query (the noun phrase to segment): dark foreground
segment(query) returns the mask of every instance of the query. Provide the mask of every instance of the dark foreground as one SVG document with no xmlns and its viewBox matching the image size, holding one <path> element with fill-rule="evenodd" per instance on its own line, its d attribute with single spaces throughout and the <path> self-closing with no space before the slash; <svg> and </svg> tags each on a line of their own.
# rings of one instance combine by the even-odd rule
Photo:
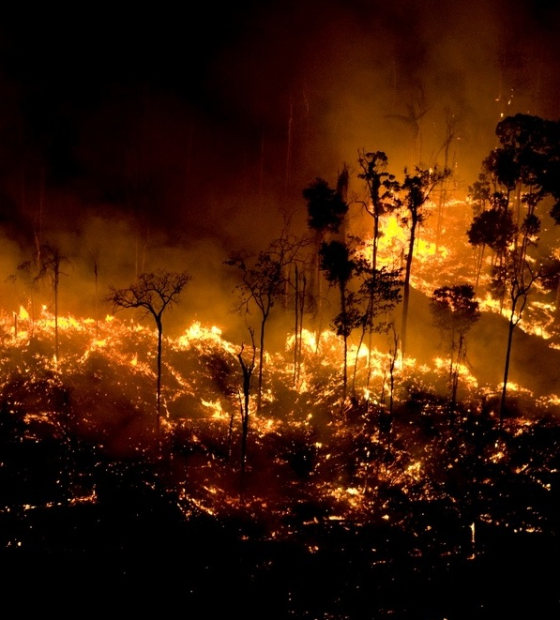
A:
<svg viewBox="0 0 560 620">
<path fill-rule="evenodd" d="M 386 619 L 433 620 L 530 618 L 556 620 L 560 617 L 559 544 L 556 534 L 514 532 L 505 527 L 479 526 L 474 552 L 470 555 L 467 532 L 458 552 L 445 551 L 458 531 L 452 522 L 447 532 L 444 518 L 420 540 L 417 533 L 388 525 L 363 525 L 341 521 L 303 524 L 288 539 L 270 540 L 250 517 L 217 520 L 206 515 L 193 516 L 185 522 L 172 505 L 161 502 L 127 505 L 115 497 L 113 502 L 30 510 L 23 514 L 3 514 L 0 522 L 5 540 L 7 532 L 22 545 L 4 547 L 1 553 L 3 605 L 6 609 L 16 605 L 24 617 L 31 613 L 54 614 L 58 617 L 75 617 L 83 612 L 144 616 L 149 610 L 159 617 L 178 617 L 198 619 L 233 617 L 264 619 Z"/>
</svg>

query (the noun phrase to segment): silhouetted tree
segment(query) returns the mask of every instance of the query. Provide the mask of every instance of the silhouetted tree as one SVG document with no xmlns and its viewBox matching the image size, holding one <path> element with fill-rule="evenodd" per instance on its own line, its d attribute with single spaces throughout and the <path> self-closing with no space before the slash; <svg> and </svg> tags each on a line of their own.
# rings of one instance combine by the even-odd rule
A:
<svg viewBox="0 0 560 620">
<path fill-rule="evenodd" d="M 38 271 L 35 277 L 36 282 L 46 278 L 50 280 L 53 293 L 54 303 L 55 339 L 55 359 L 58 363 L 59 355 L 59 342 L 58 323 L 59 315 L 58 311 L 60 275 L 66 275 L 61 269 L 62 265 L 70 263 L 69 259 L 61 254 L 58 247 L 50 244 L 43 244 L 40 248 L 35 257 L 38 267 Z"/>
<path fill-rule="evenodd" d="M 394 404 L 395 380 L 395 368 L 398 356 L 399 345 L 398 340 L 398 335 L 392 323 L 389 327 L 393 338 L 392 341 L 392 346 L 390 350 L 389 377 L 389 396 L 388 419 L 385 428 L 388 440 L 389 442 L 392 425 L 393 410 Z"/>
<path fill-rule="evenodd" d="M 377 267 L 377 256 L 380 233 L 380 218 L 393 210 L 397 206 L 394 201 L 396 191 L 398 192 L 399 186 L 394 175 L 387 171 L 388 159 L 386 154 L 381 151 L 359 153 L 359 164 L 362 172 L 358 174 L 358 178 L 363 179 L 366 184 L 368 195 L 368 200 L 363 202 L 364 209 L 373 219 L 372 248 L 371 267 L 374 271 Z"/>
<path fill-rule="evenodd" d="M 321 234 L 328 232 L 338 232 L 342 223 L 344 217 L 348 211 L 348 206 L 339 190 L 330 188 L 327 182 L 324 179 L 318 178 L 306 188 L 302 192 L 304 198 L 307 202 L 308 222 L 309 228 Z"/>
<path fill-rule="evenodd" d="M 256 257 L 248 256 L 241 252 L 233 252 L 225 263 L 238 269 L 241 277 L 241 283 L 236 287 L 240 295 L 240 302 L 235 309 L 249 313 L 252 305 L 255 304 L 260 314 L 259 361 L 257 405 L 257 412 L 261 411 L 262 399 L 263 375 L 266 325 L 277 299 L 284 295 L 286 283 L 286 267 L 293 261 L 299 250 L 302 242 L 285 235 L 271 243 L 267 250 L 260 251 Z"/>
<path fill-rule="evenodd" d="M 510 303 L 510 307 L 508 323 L 508 331 L 504 369 L 504 375 L 500 408 L 500 426 L 502 426 L 506 408 L 507 384 L 509 375 L 509 371 L 514 329 L 520 321 L 527 302 L 529 293 L 534 283 L 539 277 L 540 274 L 534 271 L 529 262 L 525 259 L 520 259 L 519 252 L 512 251 L 509 255 L 510 259 L 503 274 L 500 277 L 500 281 L 504 283 L 504 289 L 509 291 Z"/>
<path fill-rule="evenodd" d="M 485 247 L 490 247 L 494 253 L 493 268 L 499 271 L 505 263 L 507 250 L 514 239 L 517 231 L 513 221 L 512 211 L 509 207 L 508 195 L 500 191 L 492 191 L 488 177 L 480 174 L 479 181 L 469 188 L 471 201 L 473 206 L 474 217 L 467 234 L 468 240 L 471 245 L 480 248 L 477 264 L 475 291 L 478 287 L 483 263 Z M 503 293 L 500 299 L 503 304 Z"/>
<path fill-rule="evenodd" d="M 512 238 L 504 253 L 504 260 L 492 270 L 493 288 L 510 300 L 508 334 L 504 370 L 504 377 L 500 410 L 500 426 L 502 425 L 505 412 L 509 366 L 514 329 L 521 319 L 532 286 L 539 277 L 540 266 L 530 254 L 530 250 L 538 245 L 541 223 L 537 208 L 547 197 L 552 197 L 554 201 L 549 213 L 555 223 L 560 224 L 560 122 L 545 120 L 535 116 L 519 114 L 497 123 L 496 132 L 501 146 L 491 152 L 482 164 L 481 182 L 496 188 L 495 195 L 499 196 L 501 210 L 509 211 L 513 225 L 499 226 L 493 230 L 504 238 L 504 230 L 513 230 Z"/>
<path fill-rule="evenodd" d="M 163 270 L 159 270 L 155 272 L 140 274 L 136 282 L 127 288 L 119 289 L 110 286 L 110 292 L 104 300 L 112 305 L 114 310 L 123 309 L 140 309 L 153 317 L 157 328 L 157 380 L 156 399 L 157 404 L 156 423 L 156 431 L 159 437 L 161 417 L 162 352 L 163 313 L 173 305 L 178 303 L 179 297 L 186 285 L 192 278 L 184 272 L 178 273 Z"/>
<path fill-rule="evenodd" d="M 410 175 L 405 169 L 405 178 L 401 186 L 402 197 L 400 202 L 404 207 L 405 215 L 401 217 L 401 224 L 409 229 L 409 239 L 405 265 L 405 270 L 403 288 L 403 304 L 401 334 L 401 356 L 405 355 L 410 291 L 410 282 L 414 250 L 416 241 L 416 236 L 419 228 L 425 220 L 426 216 L 424 208 L 434 188 L 450 175 L 449 169 L 427 168 L 416 167 L 416 174 Z"/>
<path fill-rule="evenodd" d="M 252 346 L 252 356 L 247 362 L 244 357 L 245 347 L 243 343 L 237 356 L 242 370 L 243 379 L 242 398 L 240 394 L 240 409 L 242 425 L 241 452 L 241 468 L 240 491 L 241 498 L 243 499 L 245 486 L 245 477 L 247 454 L 247 443 L 249 427 L 250 413 L 250 404 L 251 382 L 255 365 L 256 351 L 254 340 L 254 331 L 249 327 Z"/>
<path fill-rule="evenodd" d="M 402 299 L 402 268 L 391 270 L 384 267 L 380 269 L 372 269 L 367 260 L 361 256 L 356 258 L 355 276 L 359 283 L 357 294 L 353 294 L 350 299 L 355 317 L 355 327 L 360 328 L 360 333 L 354 370 L 353 390 L 355 387 L 355 379 L 360 350 L 366 334 L 370 337 L 367 370 L 366 387 L 369 387 L 369 381 L 371 370 L 371 340 L 373 334 L 386 332 L 392 324 L 392 314 L 395 307 Z M 378 317 L 384 317 L 381 321 Z"/>
<path fill-rule="evenodd" d="M 433 292 L 430 307 L 435 325 L 441 330 L 447 333 L 450 353 L 450 366 L 449 371 L 451 390 L 451 413 L 455 409 L 459 377 L 459 368 L 466 362 L 467 342 L 467 335 L 474 323 L 480 318 L 479 303 L 475 299 L 475 292 L 473 287 L 467 284 L 451 286 L 446 286 L 438 288 Z"/>
<path fill-rule="evenodd" d="M 311 268 L 311 280 L 309 287 L 312 295 L 319 305 L 319 316 L 322 295 L 319 260 L 318 255 L 321 244 L 328 234 L 338 234 L 349 208 L 341 192 L 346 187 L 343 183 L 339 183 L 339 189 L 333 189 L 323 178 L 316 178 L 314 182 L 304 189 L 302 193 L 303 197 L 307 203 L 308 226 L 314 233 L 314 258 Z"/>
<path fill-rule="evenodd" d="M 348 339 L 352 330 L 356 325 L 359 313 L 355 307 L 354 300 L 355 293 L 347 288 L 357 266 L 354 254 L 354 250 L 349 244 L 336 240 L 322 243 L 319 251 L 320 267 L 330 285 L 338 288 L 339 295 L 340 311 L 332 321 L 338 336 L 342 336 L 344 349 L 343 368 L 343 402 L 346 398 L 347 390 L 347 373 Z"/>
<path fill-rule="evenodd" d="M 337 240 L 322 243 L 319 253 L 321 268 L 329 285 L 337 288 L 339 295 L 339 312 L 332 321 L 336 334 L 343 338 L 344 348 L 343 381 L 343 397 L 346 398 L 348 379 L 348 339 L 354 329 L 360 330 L 360 337 L 357 349 L 360 350 L 365 334 L 370 334 L 388 329 L 389 321 L 375 321 L 376 317 L 383 315 L 389 316 L 396 304 L 400 301 L 402 284 L 400 276 L 402 270 L 372 269 L 369 260 L 363 255 L 364 242 L 358 238 L 349 236 L 347 243 Z M 357 360 L 354 369 L 353 392 L 355 389 L 355 383 Z"/>
<path fill-rule="evenodd" d="M 306 307 L 306 301 L 309 297 L 306 265 L 306 261 L 294 260 L 294 268 L 293 273 L 288 282 L 292 290 L 293 294 L 294 324 L 294 371 L 293 373 L 294 385 L 298 385 L 300 376 L 302 357 L 302 346 L 304 319 Z"/>
<path fill-rule="evenodd" d="M 387 280 L 376 283 L 376 275 L 379 271 L 377 265 L 378 246 L 380 235 L 380 220 L 382 216 L 394 210 L 399 205 L 395 201 L 395 194 L 399 189 L 399 185 L 394 175 L 386 171 L 388 159 L 385 153 L 381 151 L 359 153 L 359 164 L 362 172 L 357 176 L 365 181 L 369 199 L 363 203 L 365 210 L 373 219 L 372 246 L 370 272 L 368 313 L 363 327 L 372 326 L 374 314 L 378 314 L 382 311 L 376 308 L 376 294 L 380 293 L 386 286 Z M 369 328 L 368 357 L 368 376 L 371 368 L 371 348 L 373 330 Z M 384 276 L 388 276 L 389 272 L 384 272 Z"/>
</svg>

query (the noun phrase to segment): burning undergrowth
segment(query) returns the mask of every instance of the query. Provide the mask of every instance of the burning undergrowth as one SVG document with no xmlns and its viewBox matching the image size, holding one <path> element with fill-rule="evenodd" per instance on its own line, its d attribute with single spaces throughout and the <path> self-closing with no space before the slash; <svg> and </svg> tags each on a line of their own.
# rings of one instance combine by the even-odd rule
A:
<svg viewBox="0 0 560 620">
<path fill-rule="evenodd" d="M 328 579 L 321 566 L 339 564 L 353 554 L 355 564 L 347 578 L 319 602 L 312 587 L 304 595 L 290 579 L 283 609 L 295 617 L 312 617 L 320 607 L 327 617 L 348 617 L 364 595 L 359 588 L 372 587 L 389 617 L 402 603 L 396 593 L 380 593 L 387 569 L 397 580 L 450 569 L 493 558 L 494 535 L 555 539 L 559 532 L 560 444 L 559 404 L 550 399 L 537 401 L 529 391 L 513 392 L 503 428 L 498 423 L 499 393 L 479 385 L 464 369 L 459 401 L 452 405 L 449 396 L 449 369 L 443 360 L 421 365 L 410 361 L 390 372 L 391 355 L 372 349 L 370 366 L 367 355 L 352 356 L 348 397 L 341 400 L 339 344 L 333 334 L 324 334 L 318 344 L 309 334 L 298 369 L 294 366 L 293 343 L 288 339 L 285 350 L 267 354 L 261 411 L 256 412 L 253 386 L 245 465 L 241 461 L 242 376 L 237 346 L 224 339 L 220 330 L 195 323 L 179 338 L 165 338 L 163 358 L 163 415 L 159 438 L 155 432 L 156 334 L 147 327 L 110 317 L 102 321 L 59 319 L 59 361 L 53 357 L 54 318 L 45 314 L 40 320 L 19 323 L 18 329 L 4 316 L 4 341 L 0 363 L 1 385 L 0 434 L 2 547 L 15 553 L 97 551 L 131 553 L 140 544 L 156 549 L 193 544 L 183 529 L 194 523 L 213 532 L 232 531 L 228 544 L 245 544 L 243 553 L 257 545 L 285 544 L 300 564 L 296 572 L 312 569 Z M 257 587 L 268 587 L 286 568 L 270 547 L 264 555 L 243 569 Z M 63 531 L 45 524 L 51 514 L 82 514 L 86 507 L 91 512 L 82 531 L 68 515 L 60 522 L 73 525 Z M 161 533 L 140 543 L 152 525 Z M 348 588 L 359 598 L 348 601 Z"/>
</svg>

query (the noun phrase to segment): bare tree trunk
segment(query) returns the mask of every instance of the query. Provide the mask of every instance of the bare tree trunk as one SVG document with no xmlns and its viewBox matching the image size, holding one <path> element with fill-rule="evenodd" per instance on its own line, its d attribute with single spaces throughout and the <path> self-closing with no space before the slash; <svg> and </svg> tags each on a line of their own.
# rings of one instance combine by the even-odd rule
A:
<svg viewBox="0 0 560 620">
<path fill-rule="evenodd" d="M 398 341 L 399 339 L 393 324 L 392 327 L 394 348 L 390 350 L 391 356 L 389 368 L 389 379 L 390 383 L 389 388 L 389 397 L 388 418 L 385 427 L 385 432 L 388 448 L 390 444 L 393 417 L 394 401 L 395 379 L 395 367 L 398 356 L 399 347 L 398 346 Z"/>
<path fill-rule="evenodd" d="M 376 274 L 379 231 L 379 216 L 376 209 L 373 216 L 374 218 L 374 222 L 372 246 L 372 259 L 371 261 L 372 277 L 375 278 Z M 373 333 L 370 325 L 369 327 L 368 342 L 367 377 L 366 380 L 366 387 L 369 387 L 369 384 L 371 372 L 371 354 L 373 342 Z M 374 308 L 375 283 L 372 283 L 368 309 L 368 322 L 372 320 Z M 363 333 L 358 350 L 358 354 L 364 338 Z"/>
<path fill-rule="evenodd" d="M 348 338 L 346 322 L 346 318 L 347 312 L 346 304 L 345 287 L 340 285 L 341 307 L 341 313 L 343 317 L 344 324 L 343 345 L 343 402 L 345 402 L 347 394 L 347 385 L 348 381 L 347 376 L 348 342 Z"/>
<path fill-rule="evenodd" d="M 485 246 L 483 243 L 480 247 L 479 254 L 477 258 L 477 265 L 475 285 L 475 292 L 478 290 L 482 268 L 484 256 Z"/>
<path fill-rule="evenodd" d="M 295 271 L 295 283 L 294 281 L 295 291 L 294 318 L 295 322 L 294 327 L 294 359 L 293 357 L 294 364 L 293 377 L 294 385 L 297 386 L 298 376 L 298 365 L 299 361 L 298 352 L 298 346 L 300 335 L 300 328 L 299 321 L 300 323 L 299 302 L 299 292 L 298 269 L 296 264 Z"/>
<path fill-rule="evenodd" d="M 54 282 L 53 286 L 54 292 L 54 305 L 55 327 L 55 361 L 58 366 L 59 354 L 59 344 L 58 321 L 58 298 L 59 278 L 58 269 L 54 274 Z"/>
<path fill-rule="evenodd" d="M 257 413 L 260 413 L 262 404 L 263 376 L 264 354 L 265 329 L 266 319 L 268 317 L 263 317 L 261 322 L 260 337 L 259 364 L 258 382 L 257 405 Z"/>
<path fill-rule="evenodd" d="M 359 341 L 357 347 L 356 356 L 353 369 L 352 386 L 352 393 L 355 398 L 356 395 L 356 385 L 357 369 L 359 361 L 359 353 L 365 337 L 365 327 L 361 332 Z M 366 386 L 369 386 L 370 365 L 371 349 L 371 345 L 372 333 L 370 329 L 369 334 L 369 346 L 367 368 L 367 375 Z"/>
<path fill-rule="evenodd" d="M 306 287 L 306 281 L 305 272 L 303 272 L 302 277 L 302 289 L 300 295 L 300 305 L 299 309 L 300 317 L 299 327 L 298 350 L 298 375 L 297 380 L 299 385 L 300 375 L 301 375 L 302 353 L 303 324 L 304 310 L 305 312 Z"/>
<path fill-rule="evenodd" d="M 96 338 L 98 338 L 99 328 L 99 311 L 98 288 L 98 267 L 96 259 L 94 262 L 94 287 L 95 293 L 94 306 L 95 318 L 96 334 Z"/>
<path fill-rule="evenodd" d="M 298 386 L 300 378 L 302 358 L 302 348 L 303 320 L 305 308 L 306 283 L 305 272 L 300 273 L 296 264 L 295 271 L 295 321 L 294 344 L 294 386 Z M 300 279 L 301 277 L 301 288 L 300 290 Z"/>
<path fill-rule="evenodd" d="M 242 424 L 241 451 L 240 485 L 240 497 L 242 502 L 244 500 L 245 490 L 246 461 L 247 459 L 247 446 L 249 423 L 249 400 L 250 402 L 249 387 L 246 385 L 247 381 L 244 368 L 244 376 L 243 399 L 241 402 L 240 409 Z"/>
<path fill-rule="evenodd" d="M 513 334 L 516 323 L 515 318 L 515 312 L 516 302 L 513 300 L 508 328 L 508 334 L 504 370 L 503 385 L 500 405 L 499 428 L 502 429 L 506 410 L 507 385 L 509 372 L 511 351 L 512 347 Z"/>
<path fill-rule="evenodd" d="M 161 320 L 156 318 L 158 336 L 157 349 L 157 403 L 156 429 L 156 433 L 159 439 L 161 419 L 161 392 L 162 360 L 162 338 L 163 326 Z"/>
<path fill-rule="evenodd" d="M 242 345 L 238 358 L 242 369 L 243 377 L 243 400 L 240 399 L 240 409 L 242 424 L 241 453 L 240 495 L 241 501 L 244 499 L 245 487 L 245 479 L 247 452 L 247 444 L 249 425 L 250 403 L 250 399 L 251 379 L 254 368 L 255 358 L 255 348 L 253 343 L 253 357 L 249 364 L 245 363 L 243 357 L 244 345 Z M 253 339 L 253 334 L 250 330 L 252 341 Z"/>
<path fill-rule="evenodd" d="M 414 222 L 413 222 L 410 233 L 409 248 L 406 259 L 403 298 L 402 322 L 401 329 L 401 355 L 404 359 L 407 333 L 407 327 L 410 292 L 410 286 L 411 268 L 415 242 L 416 226 Z"/>
</svg>

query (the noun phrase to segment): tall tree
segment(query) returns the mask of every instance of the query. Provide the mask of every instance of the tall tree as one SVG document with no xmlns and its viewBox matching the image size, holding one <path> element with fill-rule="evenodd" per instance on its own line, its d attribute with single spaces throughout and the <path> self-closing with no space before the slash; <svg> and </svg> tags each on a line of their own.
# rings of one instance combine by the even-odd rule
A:
<svg viewBox="0 0 560 620">
<path fill-rule="evenodd" d="M 404 356 L 407 342 L 407 328 L 410 293 L 410 282 L 417 232 L 427 216 L 425 207 L 430 198 L 432 191 L 446 178 L 450 175 L 450 170 L 446 169 L 416 167 L 415 174 L 409 174 L 405 169 L 405 177 L 400 189 L 402 194 L 400 199 L 404 209 L 404 214 L 401 218 L 401 224 L 409 229 L 408 247 L 406 257 L 403 287 L 403 302 L 401 332 L 401 355 Z"/>
<path fill-rule="evenodd" d="M 492 266 L 493 270 L 501 270 L 505 262 L 508 248 L 514 240 L 516 233 L 516 227 L 513 221 L 512 211 L 509 206 L 508 194 L 491 187 L 489 178 L 482 174 L 477 182 L 469 188 L 471 203 L 473 207 L 474 218 L 467 233 L 469 243 L 475 247 L 480 247 L 479 252 L 476 271 L 475 292 L 478 288 L 482 269 L 485 248 L 489 247 L 494 253 Z M 503 294 L 500 299 L 503 303 Z"/>
<path fill-rule="evenodd" d="M 249 427 L 250 413 L 250 398 L 252 377 L 255 365 L 256 351 L 254 340 L 254 334 L 253 329 L 249 328 L 252 346 L 252 353 L 250 358 L 246 359 L 244 355 L 245 347 L 243 343 L 237 356 L 242 370 L 243 380 L 242 398 L 240 394 L 240 409 L 242 425 L 241 452 L 241 462 L 240 495 L 243 501 L 245 486 L 245 476 L 247 456 L 247 443 Z"/>
<path fill-rule="evenodd" d="M 273 308 L 278 298 L 283 296 L 286 286 L 286 269 L 294 260 L 303 242 L 284 235 L 272 242 L 267 249 L 262 251 L 255 257 L 249 256 L 242 252 L 233 252 L 225 263 L 238 269 L 242 282 L 236 287 L 240 296 L 240 300 L 236 307 L 237 311 L 249 313 L 253 304 L 258 308 L 260 319 L 259 359 L 257 405 L 257 412 L 261 412 L 262 399 L 264 359 L 266 326 Z"/>
<path fill-rule="evenodd" d="M 451 391 L 451 414 L 455 410 L 460 370 L 460 366 L 465 364 L 467 351 L 467 335 L 474 323 L 480 318 L 479 303 L 475 299 L 475 290 L 471 285 L 466 284 L 451 286 L 446 286 L 438 288 L 433 292 L 430 307 L 434 320 L 435 325 L 442 331 L 447 333 L 449 353 L 449 372 Z"/>
<path fill-rule="evenodd" d="M 367 324 L 372 325 L 373 317 L 376 312 L 375 303 L 376 291 L 383 290 L 383 282 L 378 286 L 375 280 L 378 269 L 377 260 L 380 235 L 380 222 L 382 216 L 394 210 L 399 205 L 395 201 L 395 194 L 399 189 L 399 185 L 394 175 L 387 172 L 388 160 L 387 156 L 383 151 L 367 152 L 361 151 L 359 155 L 359 164 L 362 171 L 357 176 L 365 181 L 367 189 L 367 200 L 363 202 L 363 207 L 373 220 L 373 225 L 371 249 L 371 262 L 370 266 L 371 280 L 369 287 L 370 294 L 369 298 Z M 370 370 L 371 356 L 372 330 L 369 330 L 368 355 L 368 375 Z"/>
<path fill-rule="evenodd" d="M 354 373 L 353 389 L 355 389 L 355 382 L 359 352 L 366 335 L 370 338 L 367 365 L 366 388 L 369 388 L 369 383 L 371 371 L 371 353 L 372 347 L 371 342 L 374 333 L 383 333 L 388 331 L 393 324 L 392 315 L 396 305 L 402 301 L 402 268 L 391 270 L 385 267 L 378 269 L 373 269 L 364 258 L 360 257 L 356 260 L 355 274 L 360 284 L 357 292 L 349 300 L 355 310 L 356 327 L 360 330 Z"/>
<path fill-rule="evenodd" d="M 514 331 L 520 321 L 533 285 L 540 275 L 539 258 L 534 250 L 538 246 L 541 227 L 541 218 L 537 209 L 549 196 L 554 200 L 548 212 L 555 224 L 560 223 L 560 122 L 545 120 L 535 116 L 519 114 L 504 119 L 497 124 L 496 131 L 500 146 L 492 151 L 483 162 L 481 177 L 485 182 L 495 187 L 502 204 L 502 209 L 509 212 L 512 223 L 512 240 L 506 249 L 504 261 L 492 269 L 492 287 L 510 301 L 503 384 L 500 408 L 500 426 L 502 426 L 506 408 L 507 385 Z M 498 231 L 503 234 L 503 227 L 498 227 Z"/>
<path fill-rule="evenodd" d="M 347 379 L 348 339 L 356 324 L 358 315 L 353 300 L 355 293 L 349 290 L 348 286 L 356 268 L 355 251 L 349 244 L 336 240 L 322 243 L 319 251 L 320 261 L 320 267 L 330 285 L 337 287 L 339 294 L 340 312 L 334 317 L 333 322 L 337 335 L 342 336 L 344 349 L 343 358 L 343 402 L 346 398 L 348 381 Z"/>
<path fill-rule="evenodd" d="M 119 289 L 110 286 L 110 292 L 104 300 L 112 305 L 114 310 L 123 309 L 139 309 L 152 316 L 156 324 L 157 330 L 157 374 L 156 401 L 156 432 L 159 438 L 161 419 L 162 358 L 163 313 L 177 303 L 183 290 L 191 278 L 186 272 L 177 273 L 164 270 L 159 270 L 155 272 L 139 274 L 136 282 L 127 288 Z"/>
<path fill-rule="evenodd" d="M 387 171 L 388 161 L 387 155 L 381 151 L 367 153 L 362 151 L 359 155 L 359 164 L 362 172 L 358 174 L 358 178 L 363 179 L 366 184 L 368 196 L 363 205 L 366 211 L 373 218 L 371 267 L 374 271 L 377 267 L 377 257 L 380 234 L 380 221 L 382 216 L 392 211 L 396 207 L 395 200 L 395 194 L 400 188 L 395 176 Z"/>
<path fill-rule="evenodd" d="M 307 274 L 308 256 L 301 259 L 294 257 L 293 265 L 293 269 L 287 279 L 287 284 L 291 294 L 288 300 L 294 311 L 294 368 L 293 377 L 295 387 L 299 384 L 302 360 L 303 329 L 307 303 L 309 296 Z"/>
<path fill-rule="evenodd" d="M 322 295 L 319 260 L 319 251 L 321 244 L 329 234 L 337 234 L 340 230 L 345 216 L 349 209 L 342 192 L 347 185 L 340 182 L 338 189 L 334 189 L 329 186 L 328 182 L 321 178 L 316 178 L 314 182 L 303 190 L 302 195 L 307 204 L 307 211 L 308 215 L 307 222 L 308 226 L 314 233 L 314 250 L 313 255 L 314 259 L 311 266 L 311 274 L 309 286 L 311 296 L 315 299 L 319 309 L 318 313 L 320 316 L 320 307 Z"/>
<path fill-rule="evenodd" d="M 66 275 L 61 268 L 63 264 L 69 264 L 69 259 L 61 254 L 60 250 L 57 246 L 43 243 L 37 251 L 35 257 L 38 267 L 38 271 L 34 281 L 42 280 L 46 278 L 50 280 L 53 293 L 54 303 L 55 339 L 55 359 L 58 364 L 59 358 L 59 333 L 58 329 L 59 309 L 59 295 L 60 275 Z"/>
</svg>

